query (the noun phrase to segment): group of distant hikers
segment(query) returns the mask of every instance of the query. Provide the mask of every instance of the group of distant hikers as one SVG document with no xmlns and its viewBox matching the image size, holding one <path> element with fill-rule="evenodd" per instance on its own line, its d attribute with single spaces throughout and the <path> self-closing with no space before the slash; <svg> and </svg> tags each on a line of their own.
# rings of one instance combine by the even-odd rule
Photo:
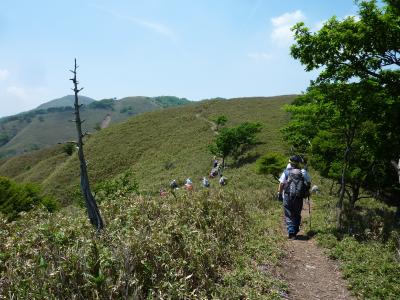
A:
<svg viewBox="0 0 400 300">
<path fill-rule="evenodd" d="M 294 155 L 289 158 L 289 162 L 279 178 L 279 181 L 277 197 L 283 204 L 286 225 L 287 227 L 288 238 L 292 239 L 296 237 L 300 229 L 301 219 L 301 213 L 303 206 L 303 199 L 309 197 L 311 182 L 311 178 L 307 171 L 306 164 L 303 158 L 298 155 Z M 208 177 L 203 177 L 201 184 L 204 188 L 210 188 L 210 179 L 219 177 L 218 182 L 220 186 L 225 186 L 227 183 L 227 178 L 222 173 L 224 167 L 215 156 L 214 156 L 212 167 Z M 191 179 L 187 178 L 183 187 L 186 191 L 193 191 L 193 183 Z M 179 190 L 179 185 L 174 178 L 169 184 L 171 191 Z M 160 196 L 165 196 L 169 193 L 162 187 L 160 190 Z M 318 189 L 318 187 L 313 187 L 313 189 Z M 313 192 L 319 192 L 317 190 Z"/>
<path fill-rule="evenodd" d="M 227 183 L 227 178 L 222 174 L 223 168 L 222 164 L 221 164 L 217 158 L 218 157 L 214 157 L 213 160 L 213 166 L 209 174 L 209 179 L 206 177 L 203 177 L 201 184 L 204 188 L 209 188 L 210 186 L 210 181 L 208 180 L 213 178 L 220 177 L 219 178 L 218 182 L 220 186 L 225 186 Z M 183 189 L 187 190 L 188 191 L 192 191 L 193 189 L 193 183 L 191 179 L 187 178 L 184 185 L 183 184 Z M 175 179 L 170 182 L 169 186 L 172 192 L 173 190 L 179 189 L 179 185 Z M 169 193 L 167 192 L 164 187 L 160 188 L 160 196 L 165 196 Z"/>
</svg>

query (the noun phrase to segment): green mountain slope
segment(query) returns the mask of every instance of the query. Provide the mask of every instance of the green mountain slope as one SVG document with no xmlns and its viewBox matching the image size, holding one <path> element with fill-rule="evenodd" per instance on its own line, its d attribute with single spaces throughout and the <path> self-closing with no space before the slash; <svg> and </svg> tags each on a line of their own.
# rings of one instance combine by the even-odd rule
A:
<svg viewBox="0 0 400 300">
<path fill-rule="evenodd" d="M 258 155 L 270 150 L 285 151 L 285 146 L 280 137 L 279 128 L 287 121 L 288 115 L 280 108 L 293 100 L 295 96 L 205 101 L 189 105 L 144 113 L 91 135 L 85 142 L 85 155 L 92 187 L 130 170 L 129 180 L 135 179 L 139 184 L 139 194 L 129 192 L 123 187 L 119 187 L 106 197 L 103 193 L 107 190 L 107 185 L 103 185 L 103 191 L 96 195 L 106 226 L 102 234 L 95 234 L 84 209 L 75 205 L 70 205 L 53 214 L 37 209 L 23 215 L 10 225 L 0 221 L 1 231 L 6 235 L 0 235 L 0 262 L 5 266 L 2 271 L 6 280 L 2 287 L 5 294 L 24 299 L 34 293 L 35 299 L 54 298 L 92 298 L 117 299 L 130 297 L 139 299 L 162 298 L 185 299 L 277 299 L 286 292 L 285 284 L 271 272 L 282 257 L 281 208 L 272 196 L 277 184 L 266 177 L 255 173 L 254 162 Z M 70 204 L 79 188 L 79 167 L 76 152 L 69 156 L 62 152 L 63 144 L 7 159 L 0 160 L 0 175 L 7 175 L 19 181 L 37 181 L 49 193 L 54 195 L 65 204 Z M 226 115 L 229 127 L 245 121 L 261 122 L 264 127 L 258 138 L 262 142 L 237 164 L 228 159 L 228 167 L 223 174 L 228 178 L 228 186 L 219 187 L 216 179 L 211 179 L 211 189 L 200 187 L 201 178 L 208 175 L 213 160 L 206 147 L 216 137 L 212 120 L 221 115 Z M 189 176 L 194 184 L 193 192 L 188 193 L 181 189 L 162 198 L 158 195 L 159 188 L 167 185 L 171 179 L 176 179 L 180 185 Z"/>
<path fill-rule="evenodd" d="M 49 107 L 45 109 L 39 109 L 13 116 L 0 119 L 0 157 L 11 156 L 17 154 L 24 153 L 67 141 L 74 140 L 76 135 L 74 123 L 69 121 L 73 118 L 73 107 Z M 169 107 L 183 105 L 191 102 L 186 99 L 166 96 L 152 98 L 148 97 L 129 97 L 118 100 L 107 99 L 99 101 L 91 101 L 90 98 L 82 97 L 83 103 L 89 103 L 82 107 L 82 116 L 85 121 L 83 128 L 85 131 L 92 132 L 102 127 L 106 127 L 112 124 L 120 122 L 134 115 L 145 112 Z M 43 106 L 68 104 L 71 99 L 70 95 L 44 104 Z"/>
<path fill-rule="evenodd" d="M 46 109 L 54 107 L 73 107 L 74 105 L 75 96 L 73 95 L 69 95 L 53 100 L 52 100 L 38 106 L 36 109 Z M 87 105 L 95 101 L 97 101 L 89 97 L 83 96 L 79 96 L 79 100 L 81 104 Z"/>
<path fill-rule="evenodd" d="M 156 193 L 161 186 L 166 185 L 173 177 L 182 183 L 185 178 L 190 177 L 196 183 L 200 182 L 201 178 L 208 175 L 211 157 L 206 146 L 213 140 L 215 134 L 209 122 L 219 115 L 226 115 L 229 120 L 227 126 L 235 125 L 244 121 L 261 122 L 264 126 L 259 138 L 263 143 L 255 148 L 248 158 L 248 162 L 253 162 L 258 154 L 262 154 L 268 150 L 285 150 L 278 129 L 287 121 L 288 115 L 280 108 L 285 104 L 291 102 L 295 96 L 283 96 L 267 98 L 251 98 L 205 101 L 181 107 L 155 111 L 139 115 L 124 122 L 98 132 L 87 139 L 85 147 L 86 156 L 88 163 L 89 175 L 93 184 L 112 178 L 124 171 L 128 170 L 133 171 L 139 182 L 142 189 L 150 193 Z M 79 185 L 79 169 L 76 154 L 70 157 L 63 156 L 61 149 L 47 156 L 48 164 L 33 158 L 43 152 L 34 153 L 30 155 L 3 160 L 0 166 L 0 174 L 13 177 L 21 181 L 27 181 L 34 180 L 41 183 L 46 191 L 57 196 L 67 203 L 71 201 L 71 192 L 75 191 Z M 238 172 L 232 172 L 228 169 L 227 174 L 239 188 L 242 183 L 238 178 L 246 176 L 246 172 L 253 174 L 252 164 L 245 164 Z M 13 162 L 21 159 L 32 162 L 19 165 Z M 53 165 L 59 158 L 61 163 Z M 33 174 L 43 174 L 38 177 Z M 25 170 L 28 163 L 29 169 Z M 10 169 L 10 165 L 16 166 Z"/>
<path fill-rule="evenodd" d="M 83 207 L 69 205 L 52 214 L 39 209 L 23 214 L 15 222 L 7 223 L 0 217 L 0 262 L 5 280 L 0 293 L 24 299 L 34 294 L 34 299 L 61 298 L 92 298 L 117 299 L 129 297 L 142 299 L 157 298 L 192 299 L 279 299 L 287 296 L 287 285 L 276 277 L 276 267 L 283 257 L 282 210 L 280 203 L 275 200 L 276 183 L 272 178 L 256 174 L 254 162 L 258 155 L 271 151 L 287 152 L 287 147 L 281 139 L 279 128 L 286 123 L 289 117 L 281 108 L 296 96 L 203 101 L 186 106 L 144 113 L 93 134 L 86 142 L 85 151 L 92 188 L 107 179 L 114 179 L 127 171 L 134 172 L 127 179 L 138 181 L 140 193 L 129 193 L 125 186 L 119 186 L 104 197 L 110 185 L 102 184 L 103 190 L 96 196 L 106 227 L 102 234 L 95 234 Z M 313 179 L 321 188 L 321 193 L 313 196 L 312 231 L 320 243 L 328 249 L 330 256 L 339 259 L 354 294 L 361 297 L 392 298 L 399 294 L 398 241 L 399 236 L 394 210 L 371 199 L 361 200 L 351 220 L 355 231 L 338 240 L 335 214 L 336 198 L 329 192 L 332 183 L 312 172 Z M 79 164 L 75 153 L 70 157 L 62 151 L 63 145 L 53 147 L 6 159 L 0 160 L 0 175 L 6 175 L 20 182 L 32 181 L 40 183 L 47 192 L 54 195 L 65 204 L 70 204 L 79 188 Z M 212 120 L 221 115 L 226 115 L 230 126 L 246 121 L 261 122 L 264 127 L 258 138 L 263 142 L 252 150 L 238 165 L 229 160 L 224 174 L 228 179 L 228 186 L 219 187 L 215 178 L 211 180 L 211 189 L 201 188 L 200 181 L 210 170 L 212 157 L 207 150 L 207 146 L 215 136 Z M 188 176 L 194 183 L 194 192 L 187 192 L 182 189 L 163 197 L 158 196 L 158 190 L 174 178 L 181 184 Z M 303 231 L 311 227 L 311 218 L 303 218 Z"/>
</svg>

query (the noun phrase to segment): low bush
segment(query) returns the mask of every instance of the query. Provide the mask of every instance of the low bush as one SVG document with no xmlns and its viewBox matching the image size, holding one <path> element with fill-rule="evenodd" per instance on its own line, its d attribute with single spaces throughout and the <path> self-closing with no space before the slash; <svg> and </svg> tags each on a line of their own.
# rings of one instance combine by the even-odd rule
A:
<svg viewBox="0 0 400 300">
<path fill-rule="evenodd" d="M 122 173 L 113 179 L 103 181 L 99 183 L 94 186 L 93 191 L 99 203 L 100 202 L 105 199 L 113 198 L 126 195 L 132 193 L 139 194 L 139 184 L 135 177 L 133 173 L 128 171 Z"/>
<path fill-rule="evenodd" d="M 68 143 L 64 145 L 62 151 L 63 149 L 63 152 L 67 154 L 69 156 L 70 156 L 74 153 L 76 145 L 77 144 L 72 143 Z"/>
<path fill-rule="evenodd" d="M 31 183 L 19 184 L 6 177 L 0 177 L 0 212 L 5 215 L 8 221 L 16 219 L 19 213 L 24 211 L 28 211 L 32 209 L 37 205 L 41 204 L 45 207 L 50 211 L 56 210 L 58 206 L 56 201 L 52 198 L 42 195 L 39 187 Z"/>
<path fill-rule="evenodd" d="M 272 266 L 280 255 L 277 245 L 279 240 L 273 230 L 280 221 L 279 214 L 273 215 L 273 210 L 262 210 L 260 196 L 256 201 L 234 193 L 201 191 L 197 193 L 183 194 L 178 197 L 148 198 L 132 194 L 101 202 L 100 207 L 107 226 L 100 234 L 95 234 L 82 209 L 74 207 L 64 208 L 63 212 L 52 215 L 38 210 L 7 226 L 0 222 L 0 268 L 1 274 L 0 289 L 3 296 L 25 299 L 125 299 L 129 298 L 148 299 L 202 299 L 209 298 L 242 299 L 261 299 L 277 297 L 284 286 L 269 273 L 256 268 L 258 264 Z M 273 217 L 266 217 L 269 211 Z"/>
</svg>

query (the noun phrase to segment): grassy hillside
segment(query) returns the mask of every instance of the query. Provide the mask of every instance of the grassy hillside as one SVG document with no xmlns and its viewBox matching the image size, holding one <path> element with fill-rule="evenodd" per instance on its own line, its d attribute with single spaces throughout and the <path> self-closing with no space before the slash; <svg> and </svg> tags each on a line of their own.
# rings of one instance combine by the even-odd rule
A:
<svg viewBox="0 0 400 300">
<path fill-rule="evenodd" d="M 143 298 L 162 298 L 275 299 L 285 297 L 286 285 L 274 276 L 274 268 L 282 256 L 281 207 L 272 198 L 277 185 L 271 178 L 255 174 L 254 162 L 258 155 L 270 151 L 285 152 L 287 148 L 281 139 L 279 129 L 289 117 L 280 107 L 292 101 L 294 96 L 205 101 L 181 107 L 145 113 L 105 129 L 89 137 L 85 146 L 86 158 L 93 187 L 100 187 L 97 199 L 107 227 L 102 235 L 94 235 L 86 217 L 84 209 L 74 206 L 67 206 L 58 213 L 50 214 L 41 210 L 24 215 L 10 226 L 0 221 L 0 267 L 0 271 L 5 279 L 0 286 L 7 294 L 22 298 L 97 298 L 122 298 L 127 295 Z M 365 199 L 359 202 L 354 214 L 345 219 L 352 224 L 350 232 L 337 232 L 335 225 L 335 197 L 329 194 L 331 182 L 312 172 L 313 182 L 319 185 L 322 192 L 313 198 L 312 232 L 323 246 L 329 248 L 329 256 L 338 260 L 354 294 L 362 298 L 396 299 L 400 291 L 398 254 L 399 248 L 399 229 L 394 210 L 372 199 Z M 69 204 L 79 192 L 79 169 L 76 154 L 68 157 L 59 146 L 0 161 L 0 174 L 14 178 L 18 181 L 36 181 L 65 204 Z M 229 160 L 225 175 L 229 180 L 227 187 L 219 187 L 216 180 L 211 180 L 210 192 L 200 187 L 200 179 L 210 171 L 212 157 L 207 150 L 207 146 L 215 136 L 210 121 L 220 115 L 228 116 L 228 127 L 245 121 L 260 122 L 265 126 L 259 136 L 262 142 L 237 164 Z M 194 181 L 194 193 L 186 193 L 183 189 L 162 199 L 158 194 L 159 188 L 175 178 L 181 185 L 188 176 Z M 125 184 L 129 185 L 138 181 L 140 195 L 131 194 Z M 130 184 L 117 179 L 128 170 Z M 308 220 L 304 220 L 304 229 L 309 227 Z M 65 282 L 63 289 L 59 289 L 60 281 Z"/>
<path fill-rule="evenodd" d="M 264 126 L 259 136 L 262 143 L 253 150 L 247 158 L 248 162 L 253 162 L 258 156 L 268 150 L 275 151 L 285 149 L 278 130 L 287 121 L 287 114 L 280 108 L 294 99 L 294 95 L 268 98 L 256 98 L 206 101 L 181 107 L 146 113 L 100 131 L 88 138 L 85 147 L 86 158 L 88 162 L 89 175 L 93 184 L 112 178 L 121 173 L 128 170 L 133 172 L 138 180 L 142 190 L 148 193 L 156 193 L 161 186 L 165 186 L 172 178 L 181 183 L 189 176 L 197 185 L 203 176 L 207 176 L 210 170 L 211 157 L 206 146 L 213 140 L 215 134 L 211 129 L 209 121 L 222 114 L 228 117 L 228 126 L 235 125 L 243 121 L 261 122 Z M 11 160 L 3 162 L 0 166 L 0 174 L 12 177 L 22 181 L 35 180 L 42 183 L 45 190 L 56 195 L 67 203 L 71 201 L 71 192 L 77 189 L 79 178 L 79 169 L 76 154 L 69 158 L 55 150 L 54 155 L 48 155 L 47 162 L 34 163 L 36 155 L 43 155 L 39 153 L 22 157 L 27 160 L 32 157 L 29 170 L 24 169 L 23 164 L 13 164 Z M 253 164 L 244 164 L 239 168 L 232 166 L 226 170 L 226 175 L 234 185 L 240 188 L 245 184 L 240 179 L 244 176 L 254 176 Z M 35 176 L 35 174 L 47 173 L 47 175 Z M 55 162 L 62 162 L 55 167 Z M 12 163 L 15 167 L 9 169 Z"/>
<path fill-rule="evenodd" d="M 0 119 L 0 157 L 9 156 L 43 148 L 57 143 L 75 139 L 76 134 L 75 129 L 75 123 L 68 121 L 73 119 L 73 109 L 70 104 L 71 100 L 71 96 L 68 96 L 46 103 L 43 108 L 13 116 Z M 191 103 L 188 100 L 175 97 L 162 96 L 153 98 L 145 97 L 130 97 L 115 101 L 111 99 L 96 101 L 92 101 L 86 97 L 82 97 L 83 103 L 88 104 L 82 107 L 82 117 L 86 120 L 83 125 L 83 129 L 89 132 L 93 132 L 101 127 L 102 121 L 107 118 L 109 121 L 107 125 L 117 123 L 139 113 L 175 106 Z M 62 107 L 53 107 L 60 104 L 67 105 Z"/>
<path fill-rule="evenodd" d="M 134 172 L 128 179 L 139 182 L 140 195 L 127 193 L 122 186 L 106 197 L 97 197 L 106 226 L 102 234 L 94 234 L 83 208 L 69 205 L 53 215 L 39 209 L 24 215 L 8 226 L 0 220 L 0 267 L 0 271 L 3 278 L 0 287 L 4 294 L 18 298 L 40 299 L 47 298 L 110 299 L 130 298 L 147 299 L 155 298 L 194 299 L 278 299 L 285 293 L 286 285 L 274 276 L 274 268 L 281 258 L 283 237 L 280 233 L 281 207 L 271 196 L 277 185 L 271 179 L 254 173 L 254 159 L 268 150 L 285 150 L 278 130 L 288 117 L 280 107 L 293 100 L 294 95 L 269 98 L 258 98 L 206 101 L 185 106 L 144 113 L 93 134 L 86 142 L 85 149 L 90 178 L 94 186 L 102 181 L 120 176 L 125 171 Z M 20 181 L 38 181 L 50 193 L 56 195 L 65 203 L 70 203 L 72 194 L 79 186 L 78 162 L 75 154 L 67 156 L 60 145 L 51 149 L 40 150 L 29 154 L 0 161 L 0 174 L 10 176 Z M 215 136 L 209 121 L 222 114 L 228 117 L 228 127 L 245 121 L 261 122 L 264 126 L 259 138 L 263 142 L 238 164 L 229 161 L 225 174 L 229 179 L 227 187 L 219 187 L 216 180 L 211 180 L 211 190 L 200 188 L 200 179 L 210 171 L 212 157 L 207 150 L 207 146 Z M 162 198 L 158 195 L 159 188 L 168 184 L 169 180 L 176 179 L 181 185 L 186 177 L 191 177 L 194 183 L 194 190 L 191 194 L 181 190 Z"/>
</svg>

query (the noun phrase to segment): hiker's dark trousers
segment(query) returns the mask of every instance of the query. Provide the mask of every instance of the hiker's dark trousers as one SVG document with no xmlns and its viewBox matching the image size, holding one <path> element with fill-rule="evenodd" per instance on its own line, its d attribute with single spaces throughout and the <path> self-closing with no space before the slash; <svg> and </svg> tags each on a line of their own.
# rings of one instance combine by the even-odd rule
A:
<svg viewBox="0 0 400 300">
<path fill-rule="evenodd" d="M 301 222 L 301 213 L 303 205 L 303 199 L 301 198 L 294 198 L 290 199 L 289 195 L 285 193 L 284 196 L 283 202 L 285 217 L 288 233 L 298 233 L 300 224 Z"/>
</svg>

